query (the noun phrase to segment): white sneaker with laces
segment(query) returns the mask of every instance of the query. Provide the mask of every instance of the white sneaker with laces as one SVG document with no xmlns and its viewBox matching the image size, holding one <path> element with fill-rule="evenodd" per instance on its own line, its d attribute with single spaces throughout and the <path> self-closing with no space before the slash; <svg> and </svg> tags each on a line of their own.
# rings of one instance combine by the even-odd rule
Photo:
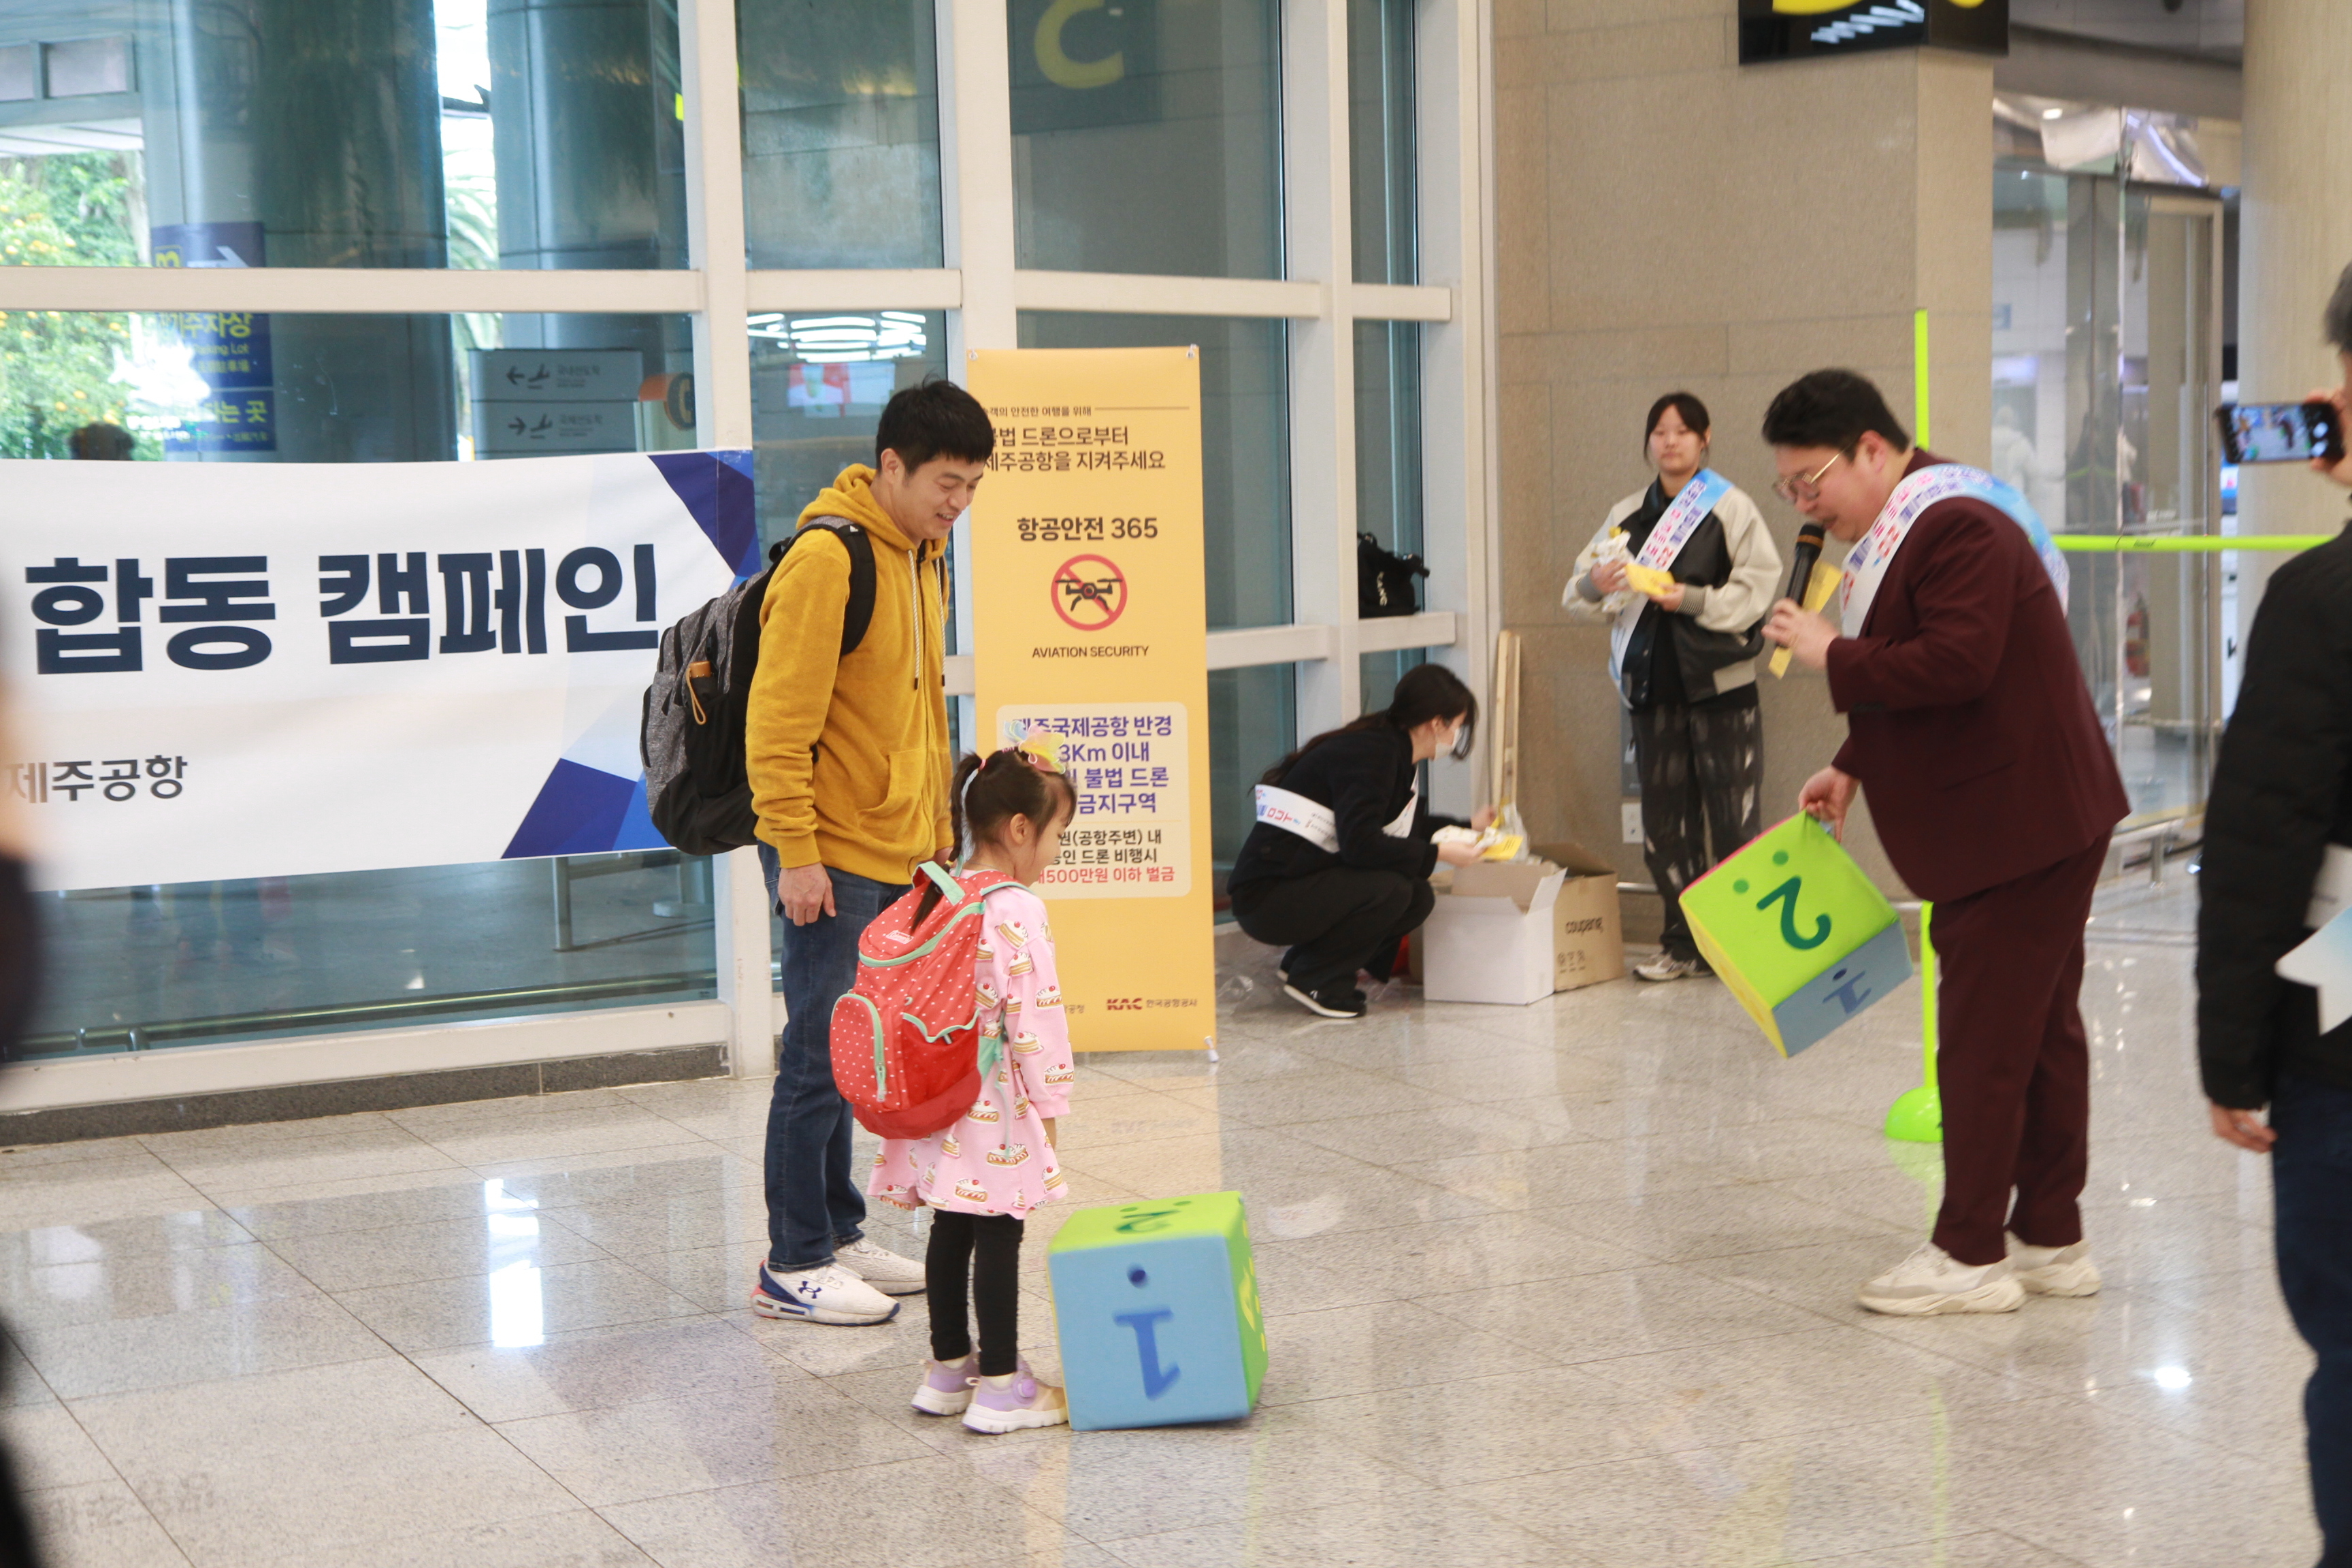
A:
<svg viewBox="0 0 2352 1568">
<path fill-rule="evenodd" d="M 923 1262 L 903 1257 L 862 1237 L 857 1242 L 836 1249 L 835 1263 L 886 1295 L 903 1295 L 922 1292 L 926 1288 L 926 1269 Z"/>
<path fill-rule="evenodd" d="M 1711 971 L 1698 959 L 1678 959 L 1662 952 L 1654 957 L 1636 966 L 1634 973 L 1640 979 L 1651 982 L 1667 982 L 1709 974 Z"/>
<path fill-rule="evenodd" d="M 898 1313 L 899 1304 L 836 1264 L 811 1270 L 781 1275 L 763 1263 L 750 1304 L 758 1315 L 776 1319 L 796 1319 L 824 1324 L 856 1326 L 885 1322 Z"/>
<path fill-rule="evenodd" d="M 2068 1298 L 2086 1297 L 2097 1293 L 2103 1283 L 2098 1270 L 2089 1256 L 2087 1239 L 2060 1248 L 2029 1245 L 2011 1235 L 2007 1239 L 2010 1263 L 2020 1286 L 2029 1293 Z"/>
<path fill-rule="evenodd" d="M 1859 1303 L 1872 1311 L 1893 1315 L 1932 1315 L 1954 1313 L 2015 1311 L 2023 1303 L 2025 1293 L 2007 1258 L 1984 1267 L 1962 1264 L 1932 1242 L 1924 1243 L 1899 1265 L 1866 1283 L 1858 1293 Z"/>
</svg>

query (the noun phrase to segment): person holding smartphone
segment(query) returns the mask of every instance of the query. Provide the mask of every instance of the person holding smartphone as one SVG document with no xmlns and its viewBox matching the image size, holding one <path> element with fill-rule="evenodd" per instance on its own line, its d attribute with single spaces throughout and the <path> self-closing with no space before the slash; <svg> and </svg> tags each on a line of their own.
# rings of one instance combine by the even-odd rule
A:
<svg viewBox="0 0 2352 1568">
<path fill-rule="evenodd" d="M 2214 1134 L 2240 1148 L 2271 1156 L 2274 1192 L 2274 1242 L 2282 1291 L 2295 1326 L 2318 1358 L 2305 1397 L 2311 1485 L 2325 1546 L 2321 1568 L 2352 1568 L 2352 1023 L 2322 1032 L 2315 989 L 2280 977 L 2275 965 L 2334 910 L 2352 906 L 2352 531 L 2288 562 L 2271 576 L 2247 641 L 2239 697 L 2222 740 L 2205 818 L 2196 965 L 2200 1063 Z M 2332 407 L 2337 431 L 2352 415 L 2352 267 L 2346 268 L 2324 315 L 2344 372 L 2345 384 L 2311 395 Z M 2310 466 L 2331 483 L 2352 488 L 2352 465 L 2336 439 Z"/>
</svg>

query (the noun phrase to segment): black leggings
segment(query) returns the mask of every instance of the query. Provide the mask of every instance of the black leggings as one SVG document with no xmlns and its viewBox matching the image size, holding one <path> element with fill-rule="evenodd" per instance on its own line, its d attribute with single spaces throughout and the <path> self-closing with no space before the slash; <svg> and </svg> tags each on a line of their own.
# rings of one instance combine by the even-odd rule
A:
<svg viewBox="0 0 2352 1568">
<path fill-rule="evenodd" d="M 981 1375 L 1002 1376 L 1017 1371 L 1019 1253 L 1024 1221 L 1010 1215 L 979 1215 L 935 1208 L 926 1258 L 927 1295 L 930 1315 L 932 1357 L 940 1362 L 961 1361 L 974 1348 L 967 1318 L 967 1274 L 971 1310 L 978 1320 Z"/>
<path fill-rule="evenodd" d="M 1389 979 L 1401 940 L 1423 924 L 1434 905 L 1434 894 L 1428 882 L 1391 871 L 1333 867 L 1296 879 L 1252 884 L 1234 895 L 1233 907 L 1237 922 L 1255 941 L 1289 947 L 1285 963 L 1290 985 L 1311 994 L 1330 986 L 1351 986 L 1360 968 L 1379 980 Z"/>
</svg>

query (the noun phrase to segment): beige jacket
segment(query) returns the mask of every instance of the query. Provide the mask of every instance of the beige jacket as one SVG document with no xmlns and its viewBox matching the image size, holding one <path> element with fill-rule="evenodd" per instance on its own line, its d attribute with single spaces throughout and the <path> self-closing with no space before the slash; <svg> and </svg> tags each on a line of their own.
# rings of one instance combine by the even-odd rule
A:
<svg viewBox="0 0 2352 1568">
<path fill-rule="evenodd" d="M 1780 594 L 1782 563 L 1759 507 L 1735 485 L 1712 510 L 1722 526 L 1732 568 L 1727 581 L 1716 588 L 1686 584 L 1680 612 L 1708 631 L 1739 634 L 1763 617 Z M 1592 569 L 1602 560 L 1625 557 L 1623 540 L 1611 540 L 1624 521 L 1641 509 L 1650 489 L 1646 486 L 1618 501 L 1580 554 L 1571 579 L 1564 588 L 1560 601 L 1571 613 L 1612 622 L 1638 596 L 1630 587 L 1603 596 L 1591 581 Z M 1740 660 L 1715 671 L 1717 696 L 1755 682 L 1754 661 Z"/>
</svg>

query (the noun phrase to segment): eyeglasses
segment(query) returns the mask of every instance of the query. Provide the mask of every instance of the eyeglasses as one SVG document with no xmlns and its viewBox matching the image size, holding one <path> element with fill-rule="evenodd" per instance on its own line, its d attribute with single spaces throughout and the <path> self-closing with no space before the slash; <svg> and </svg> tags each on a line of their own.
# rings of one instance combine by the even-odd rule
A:
<svg viewBox="0 0 2352 1568">
<path fill-rule="evenodd" d="M 1819 499 L 1818 482 L 1845 454 L 1837 453 L 1810 475 L 1783 478 L 1776 480 L 1772 488 L 1775 494 L 1792 506 L 1805 504 Z"/>
</svg>

